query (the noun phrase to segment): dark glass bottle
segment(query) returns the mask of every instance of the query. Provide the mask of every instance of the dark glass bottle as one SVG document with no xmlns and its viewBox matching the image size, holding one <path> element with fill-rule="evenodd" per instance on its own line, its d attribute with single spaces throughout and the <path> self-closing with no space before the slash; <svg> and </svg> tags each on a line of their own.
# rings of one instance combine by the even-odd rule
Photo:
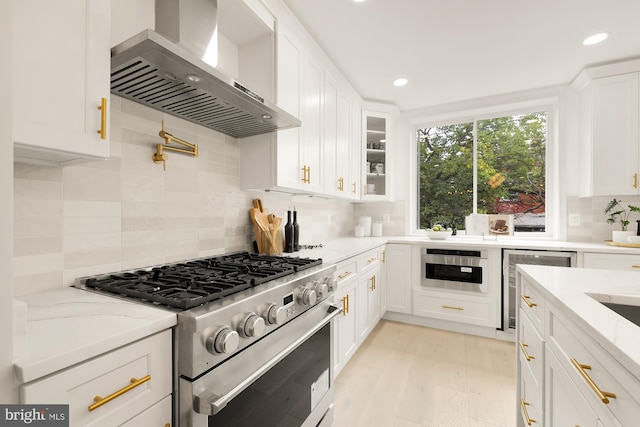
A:
<svg viewBox="0 0 640 427">
<path fill-rule="evenodd" d="M 293 210 L 293 242 L 294 251 L 298 251 L 300 250 L 299 241 L 299 225 L 297 222 L 297 211 Z"/>
<path fill-rule="evenodd" d="M 287 222 L 284 227 L 285 235 L 285 245 L 284 251 L 289 253 L 294 251 L 294 232 L 292 220 L 292 212 L 287 210 Z"/>
</svg>

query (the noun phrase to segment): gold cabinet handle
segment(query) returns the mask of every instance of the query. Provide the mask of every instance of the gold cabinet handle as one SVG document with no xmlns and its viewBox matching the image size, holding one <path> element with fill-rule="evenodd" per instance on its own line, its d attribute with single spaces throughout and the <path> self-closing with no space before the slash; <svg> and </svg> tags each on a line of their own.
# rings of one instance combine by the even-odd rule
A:
<svg viewBox="0 0 640 427">
<path fill-rule="evenodd" d="M 107 99 L 103 97 L 102 99 L 101 97 L 101 105 L 97 107 L 101 112 L 101 127 L 97 132 L 102 140 L 106 140 L 107 126 Z"/>
<path fill-rule="evenodd" d="M 342 299 L 341 297 L 341 301 L 343 304 L 343 316 L 346 316 L 349 312 L 349 294 L 346 294 Z"/>
<path fill-rule="evenodd" d="M 638 188 L 638 173 L 634 173 L 633 178 L 633 187 L 634 189 Z"/>
<path fill-rule="evenodd" d="M 340 191 L 344 191 L 344 178 L 342 177 L 341 176 L 338 180 L 338 185 L 337 189 Z"/>
<path fill-rule="evenodd" d="M 448 309 L 462 311 L 465 309 L 461 307 L 447 306 L 449 305 L 442 305 L 441 307 L 445 309 Z"/>
<path fill-rule="evenodd" d="M 529 426 L 533 423 L 537 423 L 537 421 L 533 419 L 530 418 L 526 407 L 531 405 L 527 402 L 526 403 L 522 397 L 520 400 L 521 407 L 525 417 L 526 421 Z"/>
<path fill-rule="evenodd" d="M 94 403 L 88 407 L 88 411 L 92 411 L 107 403 L 116 398 L 126 393 L 136 387 L 150 380 L 151 376 L 147 375 L 141 379 L 131 378 L 130 384 L 104 398 L 100 396 L 94 396 Z"/>
<path fill-rule="evenodd" d="M 386 251 L 382 251 L 382 257 L 381 262 L 384 263 L 386 262 Z"/>
<path fill-rule="evenodd" d="M 369 264 L 376 261 L 377 259 L 377 257 L 374 257 L 367 260 L 368 265 Z"/>
<path fill-rule="evenodd" d="M 352 274 L 352 272 L 348 271 L 346 272 L 342 275 L 338 275 L 338 279 L 340 279 L 340 280 Z"/>
<path fill-rule="evenodd" d="M 374 291 L 376 288 L 376 279 L 375 275 L 370 278 L 371 282 L 371 288 L 370 286 L 371 291 Z"/>
<path fill-rule="evenodd" d="M 355 181 L 353 184 L 353 191 L 352 189 L 353 194 L 356 194 L 356 188 L 357 186 Z"/>
<path fill-rule="evenodd" d="M 528 344 L 525 344 L 519 341 L 519 345 L 523 354 L 528 362 L 536 358 L 533 356 L 528 354 L 526 347 L 528 347 Z"/>
<path fill-rule="evenodd" d="M 570 358 L 571 362 L 574 366 L 579 372 L 583 378 L 597 395 L 601 400 L 605 404 L 611 403 L 608 398 L 616 398 L 616 394 L 600 390 L 600 389 L 586 372 L 586 371 L 591 369 L 590 365 L 581 364 L 574 358 Z"/>
<path fill-rule="evenodd" d="M 637 268 L 635 269 L 640 268 L 640 266 L 638 265 L 632 265 L 631 268 Z"/>
<path fill-rule="evenodd" d="M 521 295 L 522 300 L 531 308 L 537 306 L 537 304 L 535 303 L 530 302 L 529 299 L 532 297 L 525 295 Z"/>
</svg>

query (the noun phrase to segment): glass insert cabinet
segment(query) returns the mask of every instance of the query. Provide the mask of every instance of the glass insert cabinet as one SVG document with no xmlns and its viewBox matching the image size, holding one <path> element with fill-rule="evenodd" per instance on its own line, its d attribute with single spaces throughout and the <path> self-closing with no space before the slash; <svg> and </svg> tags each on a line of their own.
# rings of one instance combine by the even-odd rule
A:
<svg viewBox="0 0 640 427">
<path fill-rule="evenodd" d="M 382 199 L 387 200 L 389 196 L 390 183 L 388 179 L 389 173 L 388 166 L 390 165 L 388 153 L 390 141 L 389 138 L 389 114 L 367 111 L 363 111 L 363 157 L 364 161 L 363 170 L 363 186 L 362 193 L 364 199 Z"/>
</svg>

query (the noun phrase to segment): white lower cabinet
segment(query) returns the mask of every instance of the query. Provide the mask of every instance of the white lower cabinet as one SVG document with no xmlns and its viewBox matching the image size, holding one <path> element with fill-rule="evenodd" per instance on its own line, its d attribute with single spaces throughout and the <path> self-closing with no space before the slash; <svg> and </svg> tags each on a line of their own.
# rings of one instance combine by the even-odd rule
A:
<svg viewBox="0 0 640 427">
<path fill-rule="evenodd" d="M 172 411 L 172 400 L 171 396 L 167 396 L 162 400 L 144 411 L 120 426 L 123 427 L 140 427 L 144 426 L 155 427 L 171 427 Z"/>
<path fill-rule="evenodd" d="M 335 323 L 334 346 L 334 375 L 338 375 L 356 351 L 358 347 L 358 336 L 356 312 L 355 307 L 358 301 L 357 290 L 357 284 L 358 284 L 355 261 L 347 261 L 339 264 L 336 273 L 336 277 L 338 281 L 338 286 L 335 296 L 335 303 L 343 310 L 342 315 L 337 318 Z"/>
<path fill-rule="evenodd" d="M 111 427 L 123 425 L 171 425 L 172 361 L 172 340 L 171 331 L 167 330 L 53 374 L 47 377 L 20 386 L 20 403 L 69 404 L 69 426 L 74 427 L 99 426 Z M 138 416 L 143 420 L 153 420 L 154 423 L 134 423 Z"/>
<path fill-rule="evenodd" d="M 412 265 L 412 246 L 403 244 L 387 244 L 385 251 L 384 278 L 385 276 L 386 302 L 386 307 L 388 311 L 410 314 L 412 305 L 411 301 Z M 415 249 L 419 255 L 419 248 L 415 247 Z"/>
<path fill-rule="evenodd" d="M 640 272 L 640 255 L 628 254 L 595 253 L 594 253 L 584 253 L 583 266 L 585 268 L 608 269 L 619 270 L 626 270 Z"/>
<path fill-rule="evenodd" d="M 551 426 L 566 426 L 597 427 L 599 424 L 597 416 L 582 396 L 553 353 L 550 353 L 547 358 L 546 369 L 546 375 L 547 381 L 545 393 L 546 397 L 546 411 L 544 425 Z"/>
<path fill-rule="evenodd" d="M 385 289 L 381 274 L 381 266 L 382 258 L 385 254 L 383 246 L 346 260 L 338 264 L 335 276 L 338 281 L 334 302 L 343 309 L 343 314 L 336 319 L 334 330 L 334 376 L 338 375 L 380 319 L 383 313 L 383 305 Z"/>
<path fill-rule="evenodd" d="M 358 333 L 360 342 L 364 341 L 375 325 L 380 318 L 380 296 L 381 290 L 379 286 L 380 269 L 379 266 L 359 275 L 358 286 L 358 290 L 359 296 L 357 308 L 358 314 Z"/>
<path fill-rule="evenodd" d="M 517 324 L 520 349 L 517 360 L 517 396 L 520 415 L 516 423 L 520 427 L 532 425 L 553 427 L 576 426 L 584 427 L 607 426 L 635 426 L 640 412 L 640 381 L 629 373 L 612 355 L 604 351 L 595 340 L 584 332 L 583 326 L 565 315 L 561 306 L 555 305 L 545 297 L 545 289 L 517 272 L 517 288 L 520 301 Z M 543 360 L 542 365 L 536 363 L 539 352 Z M 541 374 L 540 366 L 544 366 L 544 377 L 536 378 Z M 544 390 L 541 401 L 539 392 L 541 383 Z M 535 358 L 529 363 L 526 354 Z"/>
</svg>

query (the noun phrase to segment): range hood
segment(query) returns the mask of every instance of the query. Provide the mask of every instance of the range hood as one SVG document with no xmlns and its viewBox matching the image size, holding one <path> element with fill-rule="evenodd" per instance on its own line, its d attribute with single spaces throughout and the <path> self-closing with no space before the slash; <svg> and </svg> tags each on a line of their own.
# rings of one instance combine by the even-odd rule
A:
<svg viewBox="0 0 640 427">
<path fill-rule="evenodd" d="M 240 83 L 228 77 L 201 59 L 210 40 L 217 30 L 217 0 L 156 0 L 156 30 L 148 29 L 121 43 L 111 49 L 111 93 L 237 138 L 273 132 L 282 129 L 301 126 L 300 120 L 266 100 Z"/>
</svg>

